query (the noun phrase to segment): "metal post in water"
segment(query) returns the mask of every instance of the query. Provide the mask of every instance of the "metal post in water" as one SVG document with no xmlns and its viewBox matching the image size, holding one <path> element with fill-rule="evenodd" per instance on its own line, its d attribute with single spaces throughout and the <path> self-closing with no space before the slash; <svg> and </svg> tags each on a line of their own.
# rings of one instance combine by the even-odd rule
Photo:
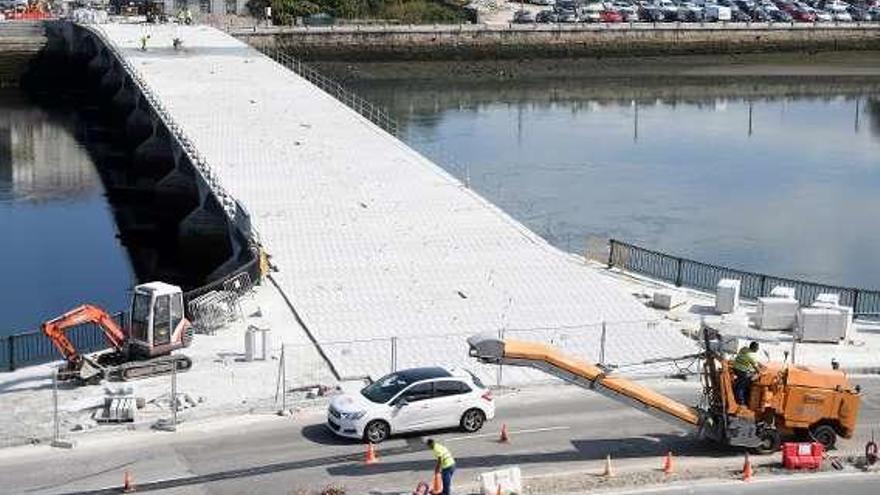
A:
<svg viewBox="0 0 880 495">
<path fill-rule="evenodd" d="M 600 350 L 599 363 L 604 365 L 605 361 L 605 357 L 606 337 L 606 323 L 603 319 L 602 324 L 601 341 L 600 346 Z"/>
<path fill-rule="evenodd" d="M 748 136 L 751 137 L 753 133 L 753 104 L 750 100 L 749 105 L 748 130 Z"/>
</svg>

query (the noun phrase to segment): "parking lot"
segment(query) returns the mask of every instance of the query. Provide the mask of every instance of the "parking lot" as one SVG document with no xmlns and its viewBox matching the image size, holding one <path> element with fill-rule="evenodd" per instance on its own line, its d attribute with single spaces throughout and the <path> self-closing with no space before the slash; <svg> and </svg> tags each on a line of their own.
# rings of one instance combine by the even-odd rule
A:
<svg viewBox="0 0 880 495">
<path fill-rule="evenodd" d="M 576 0 L 531 0 L 530 4 L 511 4 L 512 16 L 506 21 L 520 24 L 537 23 L 633 23 L 637 22 L 660 23 L 807 23 L 859 23 L 880 21 L 880 0 L 862 0 L 850 2 L 839 0 L 828 1 L 824 0 L 710 0 L 681 1 L 673 0 L 591 2 Z M 502 16 L 496 14 L 493 18 L 497 19 Z"/>
</svg>

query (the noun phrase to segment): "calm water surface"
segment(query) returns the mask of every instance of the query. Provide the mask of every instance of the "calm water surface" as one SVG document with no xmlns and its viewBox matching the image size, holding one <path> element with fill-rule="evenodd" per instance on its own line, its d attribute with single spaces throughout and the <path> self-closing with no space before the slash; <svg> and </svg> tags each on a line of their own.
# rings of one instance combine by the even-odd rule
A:
<svg viewBox="0 0 880 495">
<path fill-rule="evenodd" d="M 402 124 L 404 139 L 535 231 L 562 248 L 583 253 L 587 235 L 611 237 L 695 259 L 752 270 L 838 284 L 880 288 L 880 95 L 874 86 L 837 95 L 808 87 L 807 96 L 716 96 L 693 98 L 681 95 L 650 97 L 656 88 L 626 88 L 628 93 L 644 95 L 623 100 L 579 94 L 578 85 L 567 83 L 564 91 L 506 83 L 492 89 L 459 87 L 420 89 L 390 82 L 361 84 L 360 93 L 389 107 Z"/>
<path fill-rule="evenodd" d="M 38 329 L 39 323 L 84 302 L 94 303 L 114 311 L 123 309 L 127 297 L 126 290 L 132 285 L 132 273 L 127 255 L 115 237 L 116 229 L 96 171 L 87 153 L 75 140 L 70 119 L 63 115 L 51 115 L 28 104 L 20 94 L 0 91 L 0 240 L 0 306 L 2 313 L 0 335 Z"/>
</svg>

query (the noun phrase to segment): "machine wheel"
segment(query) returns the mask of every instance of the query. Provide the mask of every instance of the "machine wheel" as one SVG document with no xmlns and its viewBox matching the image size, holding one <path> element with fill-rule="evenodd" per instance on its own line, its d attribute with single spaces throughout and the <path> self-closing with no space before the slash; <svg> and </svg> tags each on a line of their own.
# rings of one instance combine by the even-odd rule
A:
<svg viewBox="0 0 880 495">
<path fill-rule="evenodd" d="M 390 427 L 385 421 L 379 420 L 374 420 L 367 424 L 364 430 L 364 440 L 369 443 L 377 444 L 387 439 L 390 434 Z"/>
<path fill-rule="evenodd" d="M 832 426 L 826 424 L 822 424 L 810 429 L 810 435 L 814 441 L 821 443 L 825 448 L 827 450 L 831 450 L 835 447 L 837 435 L 836 432 Z"/>
<path fill-rule="evenodd" d="M 472 433 L 481 429 L 485 422 L 485 414 L 479 409 L 473 408 L 466 411 L 462 416 L 460 423 L 461 428 L 468 433 Z"/>
<path fill-rule="evenodd" d="M 781 435 L 776 429 L 765 429 L 759 436 L 761 440 L 761 444 L 754 449 L 755 453 L 760 454 L 770 454 L 779 450 L 781 443 Z"/>
</svg>

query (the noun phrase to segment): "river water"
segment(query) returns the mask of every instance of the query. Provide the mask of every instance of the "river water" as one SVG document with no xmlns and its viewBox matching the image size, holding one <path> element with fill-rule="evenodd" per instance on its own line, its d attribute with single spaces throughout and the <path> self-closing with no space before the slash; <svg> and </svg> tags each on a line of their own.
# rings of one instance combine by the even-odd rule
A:
<svg viewBox="0 0 880 495">
<path fill-rule="evenodd" d="M 38 329 L 39 323 L 83 303 L 90 302 L 114 311 L 122 310 L 133 278 L 128 256 L 115 237 L 116 229 L 98 174 L 87 152 L 76 140 L 71 115 L 48 113 L 33 106 L 19 93 L 3 90 L 0 94 L 0 239 L 0 307 L 2 311 L 1 335 Z"/>
<path fill-rule="evenodd" d="M 876 83 L 835 85 L 804 82 L 766 85 L 755 80 L 733 85 L 693 82 L 612 84 L 569 79 L 418 86 L 399 80 L 355 82 L 359 93 L 390 108 L 400 122 L 403 139 L 542 236 L 563 249 L 581 253 L 595 250 L 595 238 L 612 238 L 706 262 L 789 277 L 869 288 L 880 287 L 880 92 Z"/>
<path fill-rule="evenodd" d="M 880 78 L 865 82 L 790 81 L 783 84 L 748 79 L 732 84 L 717 81 L 641 82 L 612 83 L 566 77 L 538 81 L 512 80 L 458 84 L 414 83 L 405 79 L 355 82 L 357 92 L 389 108 L 401 125 L 403 139 L 554 244 L 569 251 L 584 252 L 596 238 L 614 238 L 703 261 L 791 277 L 869 288 L 880 286 L 880 131 Z M 3 315 L 0 334 L 37 328 L 39 322 L 85 301 L 113 310 L 122 310 L 134 278 L 128 256 L 115 237 L 116 227 L 92 160 L 75 138 L 72 116 L 38 109 L 16 93 L 0 93 L 0 298 Z"/>
</svg>

